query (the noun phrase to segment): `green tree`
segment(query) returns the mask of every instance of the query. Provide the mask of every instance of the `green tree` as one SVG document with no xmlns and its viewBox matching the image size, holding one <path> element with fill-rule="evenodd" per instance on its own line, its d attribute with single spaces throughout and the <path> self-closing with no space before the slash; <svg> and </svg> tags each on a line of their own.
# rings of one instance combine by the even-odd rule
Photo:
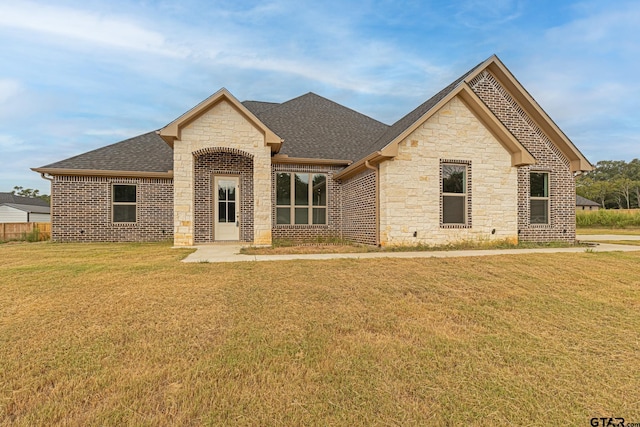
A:
<svg viewBox="0 0 640 427">
<path fill-rule="evenodd" d="M 48 202 L 50 202 L 50 196 L 45 194 L 40 194 L 40 190 L 36 189 L 25 188 L 21 186 L 14 186 L 13 191 L 12 189 L 11 194 L 18 195 L 18 196 L 34 198 L 39 198 Z"/>
</svg>

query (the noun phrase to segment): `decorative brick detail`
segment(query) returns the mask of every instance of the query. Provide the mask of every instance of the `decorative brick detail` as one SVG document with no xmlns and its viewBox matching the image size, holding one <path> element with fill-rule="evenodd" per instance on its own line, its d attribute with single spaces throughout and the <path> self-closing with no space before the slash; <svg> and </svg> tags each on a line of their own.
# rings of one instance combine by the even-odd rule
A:
<svg viewBox="0 0 640 427">
<path fill-rule="evenodd" d="M 55 176 L 52 182 L 52 240 L 58 242 L 147 242 L 168 240 L 173 238 L 173 181 L 169 179 L 98 177 L 72 176 Z M 112 184 L 136 184 L 137 192 L 137 223 L 112 223 Z"/>
<path fill-rule="evenodd" d="M 253 156 L 238 149 L 219 147 L 210 147 L 194 152 L 194 244 L 215 242 L 214 230 L 213 205 L 213 189 L 214 176 L 225 175 L 239 176 L 239 192 L 241 197 L 239 206 L 240 242 L 253 242 L 254 238 L 253 221 L 254 216 L 253 201 L 254 197 L 253 188 Z"/>
<path fill-rule="evenodd" d="M 534 157 L 536 161 L 535 165 L 518 168 L 518 227 L 519 239 L 523 241 L 566 241 L 571 242 L 575 241 L 575 182 L 569 166 L 570 162 L 550 140 L 546 135 L 489 71 L 485 70 L 470 82 L 470 86 L 488 107 Z M 529 178 L 531 170 L 540 170 L 549 171 L 550 223 L 544 225 L 530 224 L 530 206 L 529 202 L 530 182 Z"/>
<path fill-rule="evenodd" d="M 368 170 L 342 182 L 343 208 L 342 213 L 343 235 L 344 239 L 358 243 L 369 245 L 377 245 L 377 230 L 376 209 L 377 191 L 376 172 L 372 170 Z"/>
<path fill-rule="evenodd" d="M 271 181 L 272 183 L 271 200 L 272 212 L 272 237 L 275 239 L 285 239 L 295 241 L 302 241 L 311 240 L 319 237 L 326 238 L 341 238 L 342 218 L 342 193 L 340 185 L 332 176 L 343 168 L 336 166 L 303 165 L 287 164 L 273 164 Z M 327 175 L 327 224 L 319 225 L 314 225 L 276 224 L 276 172 L 309 173 L 321 173 Z"/>
</svg>

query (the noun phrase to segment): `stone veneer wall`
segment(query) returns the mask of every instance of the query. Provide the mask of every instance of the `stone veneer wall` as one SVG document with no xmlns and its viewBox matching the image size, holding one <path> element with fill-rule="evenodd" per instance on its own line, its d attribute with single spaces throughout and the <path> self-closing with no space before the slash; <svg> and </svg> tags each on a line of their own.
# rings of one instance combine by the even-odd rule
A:
<svg viewBox="0 0 640 427">
<path fill-rule="evenodd" d="M 253 162 L 252 157 L 238 150 L 226 148 L 215 148 L 206 148 L 194 153 L 194 178 L 195 182 L 194 203 L 194 243 L 209 243 L 215 241 L 213 210 L 214 175 L 227 175 L 239 177 L 239 189 L 240 199 L 238 217 L 240 225 L 240 242 L 253 242 L 254 238 L 253 229 Z"/>
<path fill-rule="evenodd" d="M 58 242 L 144 242 L 168 240 L 173 238 L 173 181 L 168 179 L 67 176 L 55 176 L 52 182 L 52 240 Z M 137 184 L 137 222 L 132 224 L 112 223 L 112 184 Z"/>
<path fill-rule="evenodd" d="M 575 241 L 575 181 L 570 169 L 569 161 L 525 112 L 491 73 L 485 70 L 470 82 L 470 86 L 489 108 L 535 158 L 537 162 L 535 165 L 518 168 L 518 219 L 519 239 L 525 241 Z M 530 171 L 549 171 L 550 215 L 550 224 L 546 225 L 530 224 L 529 205 L 530 184 L 529 177 Z"/>
<path fill-rule="evenodd" d="M 398 155 L 393 159 L 380 164 L 380 245 L 443 244 L 462 240 L 487 239 L 516 239 L 518 219 L 517 209 L 518 191 L 517 181 L 518 177 L 517 168 L 511 166 L 511 155 L 459 98 L 453 98 L 399 144 Z M 440 225 L 440 207 L 441 199 L 440 164 L 441 160 L 470 163 L 474 192 L 470 195 L 472 227 L 453 227 Z"/>
<path fill-rule="evenodd" d="M 222 100 L 181 129 L 181 139 L 174 142 L 174 208 L 175 212 L 174 227 L 174 244 L 179 245 L 194 245 L 195 179 L 194 154 L 205 148 L 220 147 L 235 149 L 253 157 L 253 192 L 254 196 L 253 209 L 253 244 L 271 244 L 271 149 L 265 144 L 264 135 L 255 126 L 228 101 Z"/>
<path fill-rule="evenodd" d="M 341 238 L 342 216 L 342 196 L 340 184 L 333 179 L 333 175 L 343 168 L 336 166 L 305 165 L 287 164 L 272 164 L 272 175 L 271 179 L 273 184 L 271 195 L 273 236 L 274 239 L 283 239 L 301 242 L 315 239 L 319 237 L 326 238 Z M 320 173 L 327 174 L 327 224 L 321 225 L 290 225 L 276 224 L 276 191 L 275 187 L 276 179 L 276 172 Z"/>
<path fill-rule="evenodd" d="M 369 245 L 377 245 L 376 220 L 376 207 L 377 191 L 376 172 L 372 170 L 367 170 L 343 182 L 342 187 L 343 203 L 342 214 L 343 238 L 354 242 Z"/>
</svg>

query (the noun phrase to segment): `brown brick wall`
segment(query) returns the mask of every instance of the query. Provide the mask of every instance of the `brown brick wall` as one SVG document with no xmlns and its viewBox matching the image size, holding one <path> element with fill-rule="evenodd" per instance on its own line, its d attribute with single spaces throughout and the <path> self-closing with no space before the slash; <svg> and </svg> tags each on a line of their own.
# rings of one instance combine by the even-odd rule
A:
<svg viewBox="0 0 640 427">
<path fill-rule="evenodd" d="M 343 232 L 343 238 L 358 243 L 370 245 L 377 245 L 376 214 L 376 172 L 372 170 L 368 170 L 343 182 L 342 186 L 343 204 L 342 216 Z"/>
<path fill-rule="evenodd" d="M 343 168 L 334 166 L 299 165 L 287 164 L 272 164 L 272 235 L 273 239 L 283 239 L 302 242 L 312 240 L 318 238 L 341 238 L 342 218 L 342 191 L 339 183 L 333 179 L 333 175 Z M 327 224 L 323 225 L 290 225 L 276 224 L 276 172 L 322 173 L 327 174 Z"/>
<path fill-rule="evenodd" d="M 215 148 L 205 148 L 194 153 L 194 244 L 214 242 L 213 219 L 213 175 L 231 175 L 240 177 L 239 183 L 240 201 L 239 207 L 240 235 L 240 242 L 253 242 L 254 238 L 253 177 L 253 159 L 251 155 L 236 149 L 219 147 Z"/>
<path fill-rule="evenodd" d="M 575 182 L 569 166 L 568 160 L 524 111 L 491 73 L 486 70 L 469 83 L 474 91 L 501 121 L 534 157 L 537 161 L 536 165 L 518 168 L 518 219 L 519 239 L 523 241 L 575 241 Z M 531 170 L 549 171 L 550 225 L 531 225 L 529 219 L 529 174 Z"/>
<path fill-rule="evenodd" d="M 173 181 L 169 179 L 92 177 L 69 176 L 55 176 L 52 183 L 52 240 L 58 242 L 145 242 L 169 240 L 173 238 Z M 112 184 L 137 184 L 137 222 L 130 224 L 113 224 L 111 214 Z"/>
</svg>

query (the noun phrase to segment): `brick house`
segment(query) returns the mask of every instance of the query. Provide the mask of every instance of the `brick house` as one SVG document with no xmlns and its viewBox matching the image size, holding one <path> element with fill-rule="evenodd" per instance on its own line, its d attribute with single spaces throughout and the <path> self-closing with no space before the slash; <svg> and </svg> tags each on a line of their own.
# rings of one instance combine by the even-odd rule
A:
<svg viewBox="0 0 640 427">
<path fill-rule="evenodd" d="M 528 241 L 575 240 L 575 174 L 593 169 L 591 165 L 495 55 L 490 57 L 390 126 L 312 93 L 281 103 L 239 101 L 224 88 L 159 130 L 32 170 L 52 180 L 52 238 L 56 241 L 154 241 L 172 238 L 176 246 L 227 241 L 268 244 L 274 239 L 306 240 L 321 237 L 334 237 L 371 245 L 438 244 L 469 239 L 519 239 Z"/>
</svg>

